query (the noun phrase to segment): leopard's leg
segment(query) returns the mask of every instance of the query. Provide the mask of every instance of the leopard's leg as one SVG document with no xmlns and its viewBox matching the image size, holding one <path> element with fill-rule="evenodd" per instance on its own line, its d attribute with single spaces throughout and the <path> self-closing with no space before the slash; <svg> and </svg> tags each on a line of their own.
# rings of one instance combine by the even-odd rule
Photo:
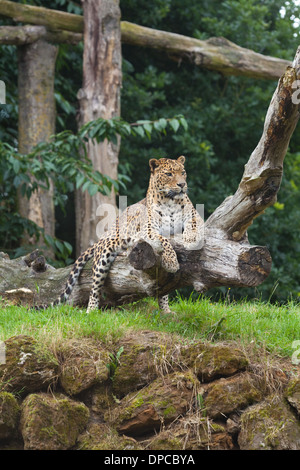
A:
<svg viewBox="0 0 300 470">
<path fill-rule="evenodd" d="M 117 250 L 115 250 L 115 246 L 106 241 L 104 241 L 95 252 L 93 270 L 93 282 L 88 304 L 87 313 L 91 311 L 99 308 L 100 291 L 104 284 L 109 270 L 111 265 L 115 258 L 117 254 Z"/>
<path fill-rule="evenodd" d="M 178 271 L 180 266 L 177 257 L 176 253 L 168 239 L 160 235 L 157 235 L 157 237 L 160 241 L 162 245 L 163 249 L 163 251 L 161 257 L 161 264 L 162 266 L 167 272 L 174 273 Z"/>
<path fill-rule="evenodd" d="M 167 293 L 166 295 L 162 296 L 161 295 L 158 299 L 159 308 L 164 312 L 162 313 L 171 313 L 171 311 L 169 305 L 169 297 Z"/>
</svg>

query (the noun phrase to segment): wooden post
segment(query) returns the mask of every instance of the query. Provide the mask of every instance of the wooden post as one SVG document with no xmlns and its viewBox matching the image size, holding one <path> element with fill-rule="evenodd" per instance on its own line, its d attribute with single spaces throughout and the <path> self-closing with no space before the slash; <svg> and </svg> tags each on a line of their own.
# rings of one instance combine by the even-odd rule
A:
<svg viewBox="0 0 300 470">
<path fill-rule="evenodd" d="M 34 146 L 40 142 L 48 140 L 50 136 L 55 133 L 55 115 L 54 84 L 55 64 L 58 48 L 41 39 L 33 43 L 19 47 L 19 72 L 18 79 L 19 101 L 19 120 L 18 124 L 19 140 L 19 152 L 25 154 L 30 152 Z M 33 193 L 29 200 L 19 194 L 18 198 L 19 202 L 19 211 L 22 216 L 29 219 L 45 230 L 45 233 L 54 236 L 55 221 L 53 197 L 53 188 L 51 187 L 49 191 L 38 190 Z M 31 240 L 26 236 L 22 243 L 36 244 L 36 240 Z"/>
<path fill-rule="evenodd" d="M 78 95 L 80 106 L 80 126 L 90 121 L 101 117 L 107 119 L 120 116 L 120 91 L 122 75 L 121 68 L 121 41 L 119 0 L 83 0 L 84 14 L 84 44 L 83 67 L 83 87 L 79 90 Z M 78 190 L 76 196 L 76 235 L 77 243 L 76 250 L 78 255 L 97 240 L 96 228 L 100 218 L 96 215 L 98 207 L 102 204 L 107 203 L 115 205 L 115 195 L 105 196 L 99 193 L 92 197 L 86 192 Z M 91 140 L 88 144 L 88 155 L 93 165 L 94 169 L 117 180 L 118 155 L 119 146 L 107 141 L 95 145 Z"/>
</svg>

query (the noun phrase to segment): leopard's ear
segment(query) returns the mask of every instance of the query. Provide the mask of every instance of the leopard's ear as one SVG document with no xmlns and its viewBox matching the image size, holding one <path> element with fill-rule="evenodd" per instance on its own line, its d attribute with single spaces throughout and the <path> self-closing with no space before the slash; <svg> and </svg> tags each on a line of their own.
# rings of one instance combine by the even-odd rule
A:
<svg viewBox="0 0 300 470">
<path fill-rule="evenodd" d="M 150 159 L 149 161 L 149 165 L 152 173 L 154 172 L 155 168 L 157 168 L 159 165 L 159 161 L 156 159 Z"/>
<path fill-rule="evenodd" d="M 177 160 L 178 162 L 184 165 L 185 161 L 185 156 L 180 156 Z"/>
</svg>

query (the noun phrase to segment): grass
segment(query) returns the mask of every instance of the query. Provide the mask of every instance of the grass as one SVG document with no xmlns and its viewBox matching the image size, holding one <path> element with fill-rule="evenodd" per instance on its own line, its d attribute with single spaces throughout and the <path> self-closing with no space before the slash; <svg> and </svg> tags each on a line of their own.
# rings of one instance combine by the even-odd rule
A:
<svg viewBox="0 0 300 470">
<path fill-rule="evenodd" d="M 24 307 L 8 306 L 0 303 L 0 340 L 4 340 L 14 335 L 23 334 L 29 335 L 47 343 L 62 341 L 66 338 L 95 337 L 106 343 L 114 342 L 130 329 L 134 330 L 147 329 L 177 334 L 184 338 L 208 340 L 213 341 L 234 341 L 246 346 L 252 345 L 252 349 L 263 350 L 284 357 L 291 357 L 295 350 L 292 342 L 300 340 L 300 305 L 292 302 L 284 306 L 274 305 L 267 303 L 251 301 L 230 302 L 226 301 L 213 302 L 207 297 L 200 297 L 196 300 L 177 297 L 171 304 L 174 315 L 161 314 L 157 309 L 157 304 L 154 300 L 150 299 L 116 309 L 108 309 L 87 314 L 84 310 L 66 305 L 41 311 L 28 310 Z"/>
</svg>

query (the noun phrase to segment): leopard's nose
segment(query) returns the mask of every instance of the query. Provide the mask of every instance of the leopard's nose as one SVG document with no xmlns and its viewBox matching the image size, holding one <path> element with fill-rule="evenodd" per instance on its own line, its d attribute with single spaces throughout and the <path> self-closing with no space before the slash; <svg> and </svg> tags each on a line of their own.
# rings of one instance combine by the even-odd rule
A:
<svg viewBox="0 0 300 470">
<path fill-rule="evenodd" d="M 178 186 L 182 188 L 186 185 L 185 184 L 184 182 L 180 183 L 177 183 Z"/>
</svg>

